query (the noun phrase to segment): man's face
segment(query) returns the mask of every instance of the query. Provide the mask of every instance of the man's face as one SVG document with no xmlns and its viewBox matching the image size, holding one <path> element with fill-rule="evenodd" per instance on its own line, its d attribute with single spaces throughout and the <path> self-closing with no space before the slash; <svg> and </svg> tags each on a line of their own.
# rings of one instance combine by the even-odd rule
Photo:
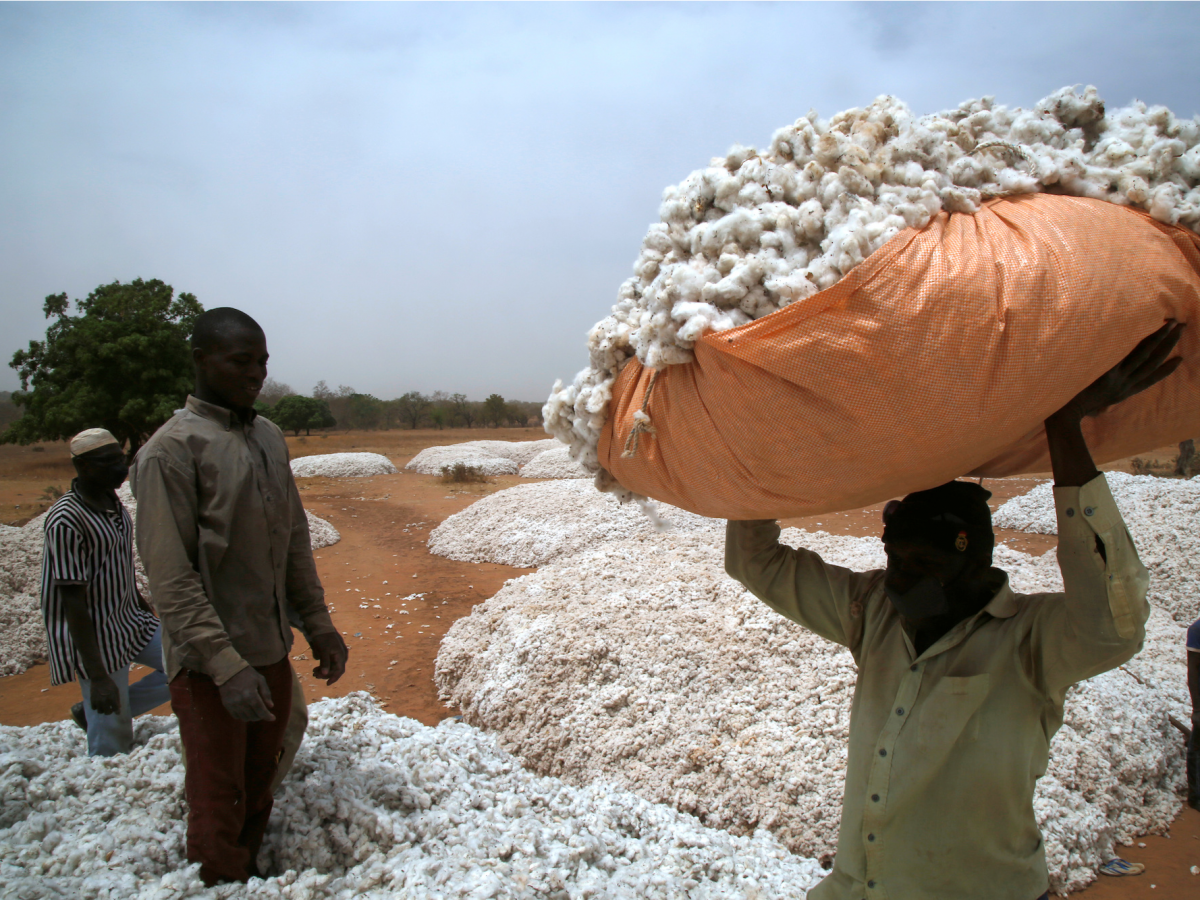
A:
<svg viewBox="0 0 1200 900">
<path fill-rule="evenodd" d="M 117 490 L 125 480 L 128 474 L 128 468 L 123 450 L 115 444 L 110 444 L 81 455 L 74 460 L 77 473 L 88 485 L 105 490 Z"/>
<path fill-rule="evenodd" d="M 224 335 L 206 350 L 198 349 L 192 351 L 198 378 L 230 408 L 251 408 L 260 392 L 267 375 L 268 352 L 264 333 L 251 329 L 238 329 Z"/>
<path fill-rule="evenodd" d="M 945 585 L 963 571 L 963 562 L 960 555 L 918 542 L 897 541 L 885 544 L 887 559 L 885 585 L 897 593 L 906 593 L 926 576 L 932 576 Z"/>
</svg>

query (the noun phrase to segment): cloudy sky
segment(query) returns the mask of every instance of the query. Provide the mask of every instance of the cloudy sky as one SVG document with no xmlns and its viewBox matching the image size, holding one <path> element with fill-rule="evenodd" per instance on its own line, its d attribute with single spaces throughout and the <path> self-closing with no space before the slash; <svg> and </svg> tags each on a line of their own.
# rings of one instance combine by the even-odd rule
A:
<svg viewBox="0 0 1200 900">
<path fill-rule="evenodd" d="M 1094 83 L 1111 107 L 1137 98 L 1191 117 L 1200 111 L 1200 4 L 577 4 L 0 4 L 0 22 L 0 360 L 44 333 L 43 297 L 65 291 L 75 298 L 112 279 L 159 278 L 210 306 L 237 305 L 264 324 L 272 352 L 271 374 L 306 392 L 320 378 L 388 398 L 411 389 L 538 399 L 585 364 L 585 332 L 607 312 L 657 211 L 661 191 L 738 142 L 763 146 L 774 130 L 815 107 L 824 117 L 890 92 L 923 114 L 989 93 L 1011 105 L 1029 105 L 1064 84 Z M 0 390 L 18 387 L 15 371 L 2 366 Z"/>
</svg>

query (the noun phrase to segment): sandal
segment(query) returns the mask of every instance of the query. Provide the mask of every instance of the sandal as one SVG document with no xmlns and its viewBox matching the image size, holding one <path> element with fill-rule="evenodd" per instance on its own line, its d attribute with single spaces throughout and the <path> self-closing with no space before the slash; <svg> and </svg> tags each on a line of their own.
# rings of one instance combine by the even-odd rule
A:
<svg viewBox="0 0 1200 900">
<path fill-rule="evenodd" d="M 1144 863 L 1132 863 L 1118 857 L 1108 860 L 1101 866 L 1099 870 L 1101 874 L 1113 876 L 1141 875 L 1145 869 Z"/>
</svg>

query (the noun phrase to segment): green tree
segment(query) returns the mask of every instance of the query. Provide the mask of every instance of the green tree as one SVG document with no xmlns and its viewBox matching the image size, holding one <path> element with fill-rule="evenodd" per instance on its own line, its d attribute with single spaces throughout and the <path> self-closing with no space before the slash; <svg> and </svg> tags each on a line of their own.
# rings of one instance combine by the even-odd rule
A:
<svg viewBox="0 0 1200 900">
<path fill-rule="evenodd" d="M 348 399 L 347 419 L 349 427 L 355 429 L 365 429 L 370 430 L 379 428 L 384 414 L 383 402 L 372 395 L 359 393 L 351 393 Z"/>
<path fill-rule="evenodd" d="M 258 401 L 270 408 L 284 397 L 295 394 L 290 385 L 278 381 L 273 378 L 267 377 L 259 394 Z"/>
<path fill-rule="evenodd" d="M 448 413 L 446 409 L 440 406 L 433 406 L 428 413 L 428 417 L 431 423 L 439 430 L 444 429 L 448 417 Z"/>
<path fill-rule="evenodd" d="M 30 341 L 28 349 L 17 351 L 9 365 L 19 373 L 22 389 L 12 395 L 13 400 L 25 413 L 5 430 L 0 441 L 19 444 L 65 439 L 88 427 L 105 427 L 125 446 L 129 458 L 183 403 L 194 381 L 189 341 L 194 319 L 204 309 L 192 293 L 174 294 L 173 288 L 161 281 L 137 279 L 126 285 L 118 281 L 95 288 L 85 300 L 74 301 L 79 315 L 68 315 L 70 304 L 66 293 L 48 296 L 44 304 L 45 317 L 52 320 L 44 341 Z"/>
<path fill-rule="evenodd" d="M 417 429 L 429 410 L 431 403 L 429 398 L 417 391 L 409 391 L 396 400 L 398 411 L 402 419 L 413 429 Z"/>
<path fill-rule="evenodd" d="M 449 399 L 453 406 L 454 415 L 462 419 L 467 428 L 472 427 L 477 417 L 476 403 L 468 400 L 464 394 L 460 393 L 454 393 Z"/>
<path fill-rule="evenodd" d="M 4 428 L 20 417 L 22 411 L 11 401 L 11 393 L 6 391 L 0 391 L 0 429 Z"/>
<path fill-rule="evenodd" d="M 483 420 L 497 428 L 506 421 L 508 413 L 508 407 L 505 400 L 501 395 L 494 393 L 485 399 L 483 406 Z"/>
<path fill-rule="evenodd" d="M 268 417 L 284 430 L 292 430 L 297 436 L 302 428 L 309 435 L 312 428 L 333 427 L 336 423 L 326 403 L 314 398 L 295 395 L 290 395 L 281 399 L 273 408 Z"/>
</svg>

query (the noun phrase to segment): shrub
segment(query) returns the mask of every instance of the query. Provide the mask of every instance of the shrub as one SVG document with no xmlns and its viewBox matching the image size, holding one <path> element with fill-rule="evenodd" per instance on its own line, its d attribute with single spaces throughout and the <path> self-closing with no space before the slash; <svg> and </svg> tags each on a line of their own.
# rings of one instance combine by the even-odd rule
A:
<svg viewBox="0 0 1200 900">
<path fill-rule="evenodd" d="M 489 479 L 478 467 L 469 465 L 459 461 L 452 466 L 441 466 L 441 483 L 488 483 Z"/>
</svg>

